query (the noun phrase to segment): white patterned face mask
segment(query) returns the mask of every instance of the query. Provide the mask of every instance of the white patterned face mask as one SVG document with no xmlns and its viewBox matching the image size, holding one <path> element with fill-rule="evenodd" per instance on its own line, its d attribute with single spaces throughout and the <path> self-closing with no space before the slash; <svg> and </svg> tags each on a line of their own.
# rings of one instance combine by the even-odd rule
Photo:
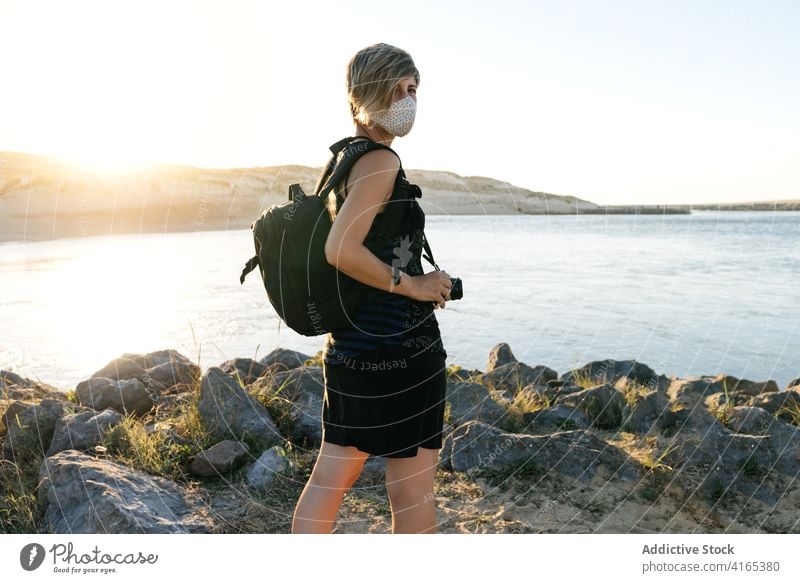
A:
<svg viewBox="0 0 800 583">
<path fill-rule="evenodd" d="M 375 113 L 371 116 L 373 120 L 383 127 L 386 131 L 395 136 L 401 137 L 407 135 L 412 128 L 414 122 L 416 111 L 416 100 L 409 95 L 404 98 L 393 102 L 388 110 L 380 111 Z"/>
</svg>

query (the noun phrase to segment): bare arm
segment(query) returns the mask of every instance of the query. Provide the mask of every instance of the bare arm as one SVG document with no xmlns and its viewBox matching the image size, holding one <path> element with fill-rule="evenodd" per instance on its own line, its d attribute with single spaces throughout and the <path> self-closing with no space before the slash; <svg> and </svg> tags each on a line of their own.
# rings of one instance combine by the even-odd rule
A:
<svg viewBox="0 0 800 583">
<path fill-rule="evenodd" d="M 374 150 L 358 158 L 351 171 L 353 182 L 332 226 L 325 247 L 326 257 L 329 263 L 349 276 L 367 285 L 387 291 L 392 287 L 392 268 L 371 252 L 363 243 L 380 207 L 391 195 L 400 165 L 396 155 L 386 150 Z M 401 283 L 390 291 L 421 301 L 436 301 L 442 308 L 444 304 L 443 297 L 448 293 L 451 283 L 447 274 L 441 271 L 421 276 L 401 275 Z"/>
</svg>

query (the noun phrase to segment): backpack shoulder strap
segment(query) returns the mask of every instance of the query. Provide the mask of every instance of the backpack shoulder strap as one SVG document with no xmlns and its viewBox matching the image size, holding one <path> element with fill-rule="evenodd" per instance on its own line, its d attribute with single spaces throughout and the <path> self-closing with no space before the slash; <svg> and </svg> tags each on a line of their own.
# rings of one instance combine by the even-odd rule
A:
<svg viewBox="0 0 800 583">
<path fill-rule="evenodd" d="M 360 136 L 353 136 L 342 139 L 329 147 L 334 154 L 329 162 L 325 173 L 320 179 L 315 190 L 315 195 L 324 198 L 342 178 L 344 178 L 355 163 L 361 156 L 375 149 L 386 149 L 392 151 L 400 159 L 399 155 L 390 147 L 371 140 L 363 140 L 356 143 L 350 143 Z"/>
<path fill-rule="evenodd" d="M 337 157 L 340 151 L 352 141 L 359 136 L 348 136 L 336 142 L 329 147 L 329 150 L 333 153 L 326 164 L 324 172 L 320 176 L 316 184 L 314 191 L 314 195 L 318 195 L 327 178 L 333 170 L 337 161 Z"/>
</svg>

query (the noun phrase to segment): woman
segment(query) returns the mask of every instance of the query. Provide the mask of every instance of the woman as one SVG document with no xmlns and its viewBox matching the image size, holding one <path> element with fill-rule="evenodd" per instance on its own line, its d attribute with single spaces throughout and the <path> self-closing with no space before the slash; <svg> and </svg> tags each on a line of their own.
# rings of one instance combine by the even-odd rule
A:
<svg viewBox="0 0 800 583">
<path fill-rule="evenodd" d="M 377 256 L 362 244 L 377 222 L 394 191 L 401 166 L 396 152 L 378 147 L 362 155 L 335 190 L 335 219 L 326 244 L 327 260 L 339 270 L 369 286 L 348 329 L 327 336 L 323 359 L 325 386 L 323 413 L 323 440 L 315 466 L 294 512 L 292 533 L 330 533 L 345 492 L 355 483 L 369 454 L 386 458 L 386 484 L 392 511 L 392 533 L 435 533 L 437 526 L 433 485 L 442 438 L 446 383 L 446 355 L 433 309 L 444 308 L 451 288 L 450 274 L 440 270 L 424 274 L 420 260 L 424 214 L 418 204 L 406 211 L 394 237 Z M 406 51 L 380 42 L 358 51 L 349 62 L 346 81 L 356 140 L 371 140 L 390 147 L 395 137 L 406 135 L 413 125 L 420 74 Z"/>
</svg>

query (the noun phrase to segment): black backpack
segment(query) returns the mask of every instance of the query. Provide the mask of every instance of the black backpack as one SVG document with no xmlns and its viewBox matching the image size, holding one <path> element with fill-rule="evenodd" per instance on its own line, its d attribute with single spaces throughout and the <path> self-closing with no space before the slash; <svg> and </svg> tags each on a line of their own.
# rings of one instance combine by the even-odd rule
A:
<svg viewBox="0 0 800 583">
<path fill-rule="evenodd" d="M 378 148 L 393 150 L 389 147 L 371 140 L 354 141 L 358 136 L 349 136 L 328 147 L 333 153 L 311 196 L 306 195 L 299 183 L 290 184 L 288 201 L 270 206 L 251 225 L 256 254 L 247 261 L 240 277 L 240 284 L 258 264 L 269 301 L 280 317 L 290 328 L 305 336 L 316 336 L 351 326 L 359 300 L 367 286 L 330 265 L 326 258 L 324 248 L 332 224 L 326 202 L 328 194 L 346 175 L 361 155 Z M 401 163 L 390 202 L 363 243 L 375 255 L 394 234 L 406 211 L 421 193 L 417 186 L 408 184 Z M 430 252 L 426 241 L 426 251 Z"/>
</svg>

